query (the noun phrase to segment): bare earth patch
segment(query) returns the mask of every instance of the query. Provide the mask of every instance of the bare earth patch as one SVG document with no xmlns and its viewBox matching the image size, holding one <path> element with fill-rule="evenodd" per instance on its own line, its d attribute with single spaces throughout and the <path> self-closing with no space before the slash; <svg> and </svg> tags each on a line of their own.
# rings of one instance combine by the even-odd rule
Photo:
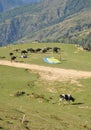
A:
<svg viewBox="0 0 91 130">
<path fill-rule="evenodd" d="M 42 78 L 46 80 L 51 80 L 56 81 L 54 80 L 61 81 L 75 80 L 79 79 L 84 78 L 91 78 L 91 72 L 84 71 L 80 71 L 69 69 L 64 69 L 49 67 L 42 66 L 33 64 L 21 63 L 16 62 L 12 62 L 4 60 L 0 60 L 0 65 L 5 65 L 14 67 L 21 68 L 29 69 L 35 71 L 39 73 L 41 77 Z"/>
</svg>

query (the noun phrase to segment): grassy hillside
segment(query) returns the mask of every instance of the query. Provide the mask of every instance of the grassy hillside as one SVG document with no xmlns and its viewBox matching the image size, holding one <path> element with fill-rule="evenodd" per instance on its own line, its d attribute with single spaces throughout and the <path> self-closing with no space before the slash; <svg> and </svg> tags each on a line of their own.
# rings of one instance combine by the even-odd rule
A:
<svg viewBox="0 0 91 130">
<path fill-rule="evenodd" d="M 29 43 L 14 45 L 10 45 L 5 47 L 1 47 L 0 50 L 0 59 L 6 59 L 11 60 L 9 53 L 12 52 L 14 53 L 14 56 L 17 56 L 16 61 L 23 62 L 27 63 L 36 64 L 47 66 L 57 67 L 62 68 L 72 69 L 83 70 L 91 71 L 91 60 L 90 62 L 91 53 L 82 49 L 83 48 L 78 47 L 73 44 L 67 44 L 51 43 L 30 43 L 29 41 Z M 38 49 L 36 48 L 41 48 L 42 50 L 46 47 L 52 47 L 52 48 L 56 46 L 61 48 L 61 52 L 60 50 L 59 53 L 56 54 L 52 52 L 52 50 L 49 51 L 45 53 L 40 52 L 38 53 L 28 53 L 27 58 L 20 58 L 21 54 L 21 50 L 26 50 L 26 49 L 31 48 Z M 61 57 L 61 63 L 59 64 L 48 64 L 43 61 L 43 58 L 46 57 L 51 57 L 53 56 L 59 60 L 60 60 Z M 19 50 L 20 48 L 20 51 L 18 52 L 13 51 L 18 48 Z M 6 58 L 3 58 L 4 57 Z"/>
<path fill-rule="evenodd" d="M 59 42 L 72 43 L 80 44 L 84 44 L 86 45 L 91 43 L 90 35 L 91 29 L 91 23 L 90 25 L 91 17 L 90 18 L 91 10 L 91 2 L 90 0 L 84 1 L 86 0 L 79 0 L 81 1 L 75 0 L 76 1 L 72 0 L 56 0 L 58 1 L 52 0 L 53 1 L 47 0 L 48 1 L 43 0 L 43 1 L 35 5 L 35 4 L 30 5 L 19 8 L 5 12 L 0 14 L 0 44 L 1 46 L 9 43 L 12 43 L 19 40 L 27 41 L 29 40 L 33 41 L 37 40 L 41 42 L 55 42 L 55 41 Z"/>
<path fill-rule="evenodd" d="M 91 79 L 86 79 L 66 81 L 62 82 L 56 81 L 50 81 L 41 79 L 40 75 L 36 72 L 33 72 L 32 70 L 16 68 L 12 67 L 4 66 L 0 65 L 0 129 L 3 130 L 21 130 L 19 129 L 26 130 L 74 130 L 90 130 L 91 128 L 91 98 L 90 100 L 91 91 L 90 93 L 91 87 Z M 72 44 L 46 43 L 29 43 L 25 44 L 11 45 L 5 47 L 1 47 L 0 50 L 0 59 L 6 59 L 10 60 L 9 52 L 13 52 L 16 57 L 17 55 L 17 61 L 22 62 L 29 63 L 33 63 L 41 65 L 56 67 L 64 68 L 68 68 L 82 70 L 86 70 L 91 71 L 91 63 L 90 61 L 91 53 L 89 52 L 84 51 Z M 53 56 L 57 58 L 59 58 L 60 57 L 60 53 L 58 54 L 54 54 L 50 51 L 44 54 L 40 52 L 41 53 L 30 53 L 28 54 L 28 58 L 24 59 L 19 58 L 20 56 L 20 51 L 18 52 L 13 51 L 17 48 L 21 50 L 29 48 L 42 48 L 49 47 L 47 46 L 52 47 L 57 46 L 61 48 L 62 52 L 61 51 L 61 63 L 59 64 L 54 65 L 50 65 L 44 62 L 43 61 L 43 57 Z M 68 93 L 72 94 L 75 98 L 77 100 L 73 103 L 64 105 L 59 105 L 59 95 L 63 93 Z"/>
<path fill-rule="evenodd" d="M 42 129 L 50 130 L 48 129 L 55 130 L 64 130 L 62 129 L 69 130 L 90 130 L 91 126 L 91 101 L 89 97 L 90 93 L 91 85 L 91 79 L 81 80 L 73 82 L 57 82 L 59 81 L 53 82 L 45 81 L 41 80 L 41 79 L 37 73 L 32 73 L 34 72 L 24 69 L 19 69 L 11 67 L 1 66 L 0 67 L 0 118 L 0 129 L 5 130 L 21 130 L 19 129 L 26 130 L 44 130 Z M 71 93 L 76 99 L 75 103 L 71 104 L 64 105 L 58 105 L 59 103 L 59 94 L 62 93 Z M 21 94 L 19 93 L 23 92 L 26 94 Z"/>
</svg>

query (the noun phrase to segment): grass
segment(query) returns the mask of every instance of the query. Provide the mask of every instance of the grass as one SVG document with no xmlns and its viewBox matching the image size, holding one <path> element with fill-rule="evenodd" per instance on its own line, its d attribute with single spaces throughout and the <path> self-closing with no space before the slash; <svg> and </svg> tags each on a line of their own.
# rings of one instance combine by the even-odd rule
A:
<svg viewBox="0 0 91 130">
<path fill-rule="evenodd" d="M 62 129 L 69 130 L 90 130 L 91 126 L 91 101 L 89 97 L 91 96 L 90 91 L 90 89 L 91 79 L 79 80 L 76 82 L 59 82 L 57 81 L 53 82 L 45 81 L 41 80 L 41 79 L 37 73 L 32 73 L 34 72 L 25 69 L 21 69 L 10 67 L 4 66 L 0 66 L 0 129 L 5 130 L 31 130 L 43 130 L 43 129 L 47 130 L 51 129 L 52 130 L 64 130 Z M 73 94 L 76 99 L 76 101 L 73 105 L 71 104 L 67 104 L 63 106 L 62 103 L 59 107 L 58 102 L 60 92 L 61 93 L 69 93 Z M 18 96 L 14 95 L 19 91 L 20 92 L 25 92 L 25 94 L 23 95 Z M 23 118 L 24 116 L 24 120 L 23 122 Z"/>
<path fill-rule="evenodd" d="M 0 50 L 0 57 L 6 56 L 5 57 L 7 58 L 4 58 L 10 60 L 9 52 L 13 52 L 16 57 L 17 55 L 17 61 L 28 63 L 41 65 L 48 66 L 63 68 L 72 69 L 80 70 L 91 71 L 91 62 L 90 58 L 91 56 L 91 52 L 88 52 L 84 50 L 81 50 L 73 44 L 67 44 L 51 43 L 45 43 L 47 44 L 41 43 L 29 43 L 25 44 L 11 45 L 10 45 L 6 47 L 1 47 Z M 52 51 L 50 51 L 44 54 L 42 53 L 30 53 L 28 54 L 28 58 L 23 58 L 25 59 L 20 58 L 20 52 L 18 52 L 18 53 L 14 51 L 16 48 L 20 48 L 21 50 L 29 48 L 31 48 L 31 47 L 35 49 L 38 48 L 42 48 L 42 49 L 46 47 L 55 47 L 53 46 L 57 46 L 61 48 L 61 52 L 58 53 L 60 54 L 53 54 Z M 61 63 L 59 64 L 54 64 L 56 65 L 45 63 L 43 60 L 44 57 L 50 57 L 53 56 L 58 59 L 60 60 L 60 56 L 61 58 Z"/>
<path fill-rule="evenodd" d="M 56 81 L 46 81 L 41 79 L 38 73 L 35 73 L 30 70 L 11 67 L 5 66 L 0 65 L 0 130 L 74 130 L 91 130 L 91 92 L 90 93 L 91 87 L 91 79 L 83 79 L 75 81 L 60 82 Z M 31 43 L 26 44 L 12 45 L 5 47 L 1 47 L 0 50 L 0 57 L 6 56 L 5 60 L 6 59 L 10 60 L 9 53 L 13 51 L 15 56 L 16 55 L 18 56 L 17 60 L 19 61 L 23 60 L 23 62 L 42 65 L 46 66 L 50 66 L 63 68 L 74 69 L 91 71 L 91 61 L 89 60 L 91 56 L 91 53 L 89 52 L 79 50 L 73 45 L 57 44 L 50 43 L 52 44 L 29 44 Z M 43 62 L 42 58 L 47 56 L 51 56 L 53 52 L 49 52 L 45 54 L 37 53 L 39 54 L 28 54 L 28 58 L 26 59 L 19 59 L 20 53 L 21 52 L 17 53 L 12 50 L 17 48 L 24 49 L 31 47 L 35 48 L 39 47 L 43 48 L 47 46 L 57 46 L 61 47 L 63 51 L 62 54 L 62 59 L 61 64 L 51 65 L 44 62 Z M 75 103 L 67 104 L 63 105 L 59 105 L 59 94 L 61 94 L 62 93 L 68 93 L 72 94 L 75 98 L 76 99 Z M 54 55 L 57 59 L 60 56 L 57 54 Z M 21 93 L 24 92 L 24 94 Z"/>
</svg>

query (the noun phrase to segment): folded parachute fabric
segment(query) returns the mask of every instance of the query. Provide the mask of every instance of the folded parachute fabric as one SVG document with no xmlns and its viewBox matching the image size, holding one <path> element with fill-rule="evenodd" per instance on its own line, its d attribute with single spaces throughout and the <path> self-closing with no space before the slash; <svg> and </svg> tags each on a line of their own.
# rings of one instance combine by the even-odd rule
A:
<svg viewBox="0 0 91 130">
<path fill-rule="evenodd" d="M 44 61 L 51 64 L 56 64 L 61 62 L 57 59 L 53 57 L 46 57 L 42 59 L 44 60 Z"/>
</svg>

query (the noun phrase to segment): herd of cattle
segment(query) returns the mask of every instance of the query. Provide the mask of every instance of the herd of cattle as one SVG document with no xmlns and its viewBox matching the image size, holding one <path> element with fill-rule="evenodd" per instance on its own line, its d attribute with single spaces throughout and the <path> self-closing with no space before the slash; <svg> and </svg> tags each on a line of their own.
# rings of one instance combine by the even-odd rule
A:
<svg viewBox="0 0 91 130">
<path fill-rule="evenodd" d="M 16 49 L 13 51 L 20 52 L 21 56 L 21 58 L 27 58 L 27 54 L 30 52 L 31 53 L 39 53 L 37 52 L 45 53 L 51 50 L 53 53 L 57 53 L 61 50 L 60 49 L 59 47 L 52 47 L 54 48 L 48 47 L 46 47 L 42 49 L 40 48 L 35 49 L 33 48 L 29 48 L 24 50 Z M 9 54 L 11 58 L 11 61 L 14 61 L 16 59 L 16 55 L 15 57 L 13 52 L 10 52 Z"/>
</svg>

